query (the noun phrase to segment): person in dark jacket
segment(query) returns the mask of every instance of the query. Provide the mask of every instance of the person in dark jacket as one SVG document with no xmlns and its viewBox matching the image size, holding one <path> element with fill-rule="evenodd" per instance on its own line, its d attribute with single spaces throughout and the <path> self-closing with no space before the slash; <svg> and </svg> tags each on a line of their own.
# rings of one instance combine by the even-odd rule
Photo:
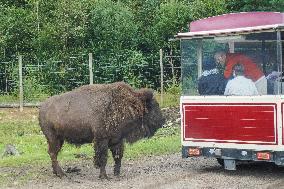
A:
<svg viewBox="0 0 284 189">
<path fill-rule="evenodd" d="M 225 79 L 223 74 L 219 73 L 219 71 L 216 66 L 216 64 L 214 60 L 214 58 L 206 58 L 203 62 L 202 67 L 203 71 L 202 74 L 198 80 L 198 90 L 200 95 L 223 95 L 224 93 L 227 82 L 227 80 Z"/>
</svg>

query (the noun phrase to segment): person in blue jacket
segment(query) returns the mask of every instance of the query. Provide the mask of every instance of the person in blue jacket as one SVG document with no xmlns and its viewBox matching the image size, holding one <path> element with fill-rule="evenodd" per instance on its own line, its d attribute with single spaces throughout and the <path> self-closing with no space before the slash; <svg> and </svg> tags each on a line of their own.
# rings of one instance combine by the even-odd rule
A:
<svg viewBox="0 0 284 189">
<path fill-rule="evenodd" d="M 202 64 L 202 70 L 203 70 L 202 74 L 198 80 L 198 91 L 200 95 L 223 95 L 224 93 L 227 82 L 227 79 L 225 79 L 223 74 L 220 73 L 216 65 L 214 58 L 208 57 L 209 58 L 205 58 Z"/>
</svg>

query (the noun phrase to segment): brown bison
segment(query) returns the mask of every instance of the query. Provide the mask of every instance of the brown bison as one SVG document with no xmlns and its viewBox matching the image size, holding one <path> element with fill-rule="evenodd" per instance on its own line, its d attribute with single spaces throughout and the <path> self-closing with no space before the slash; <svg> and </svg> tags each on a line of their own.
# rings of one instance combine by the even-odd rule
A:
<svg viewBox="0 0 284 189">
<path fill-rule="evenodd" d="M 60 177 L 65 175 L 58 163 L 57 156 L 65 140 L 70 143 L 77 145 L 93 142 L 95 151 L 94 160 L 95 167 L 100 168 L 100 178 L 107 178 L 105 167 L 107 162 L 107 156 L 108 148 L 110 149 L 115 162 L 114 169 L 114 175 L 118 176 L 120 174 L 121 160 L 123 156 L 123 143 L 125 138 L 128 142 L 132 143 L 144 137 L 150 137 L 164 124 L 164 120 L 157 102 L 153 97 L 153 92 L 148 89 L 133 90 L 130 86 L 122 82 L 110 84 L 99 84 L 82 86 L 70 92 L 51 97 L 41 104 L 39 112 L 39 121 L 42 131 L 47 138 L 48 146 L 48 150 L 52 163 L 53 172 Z"/>
</svg>

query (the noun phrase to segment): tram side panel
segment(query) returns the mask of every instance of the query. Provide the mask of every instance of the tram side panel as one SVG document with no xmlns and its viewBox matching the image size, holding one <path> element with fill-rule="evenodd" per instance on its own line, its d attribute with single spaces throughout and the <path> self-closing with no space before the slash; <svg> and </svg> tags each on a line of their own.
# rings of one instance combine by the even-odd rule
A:
<svg viewBox="0 0 284 189">
<path fill-rule="evenodd" d="M 284 150 L 283 146 L 284 142 L 282 138 L 283 132 L 282 128 L 284 103 L 280 103 L 271 101 L 265 102 L 262 100 L 253 102 L 253 101 L 239 103 L 235 101 L 231 102 L 220 102 L 201 100 L 197 101 L 183 100 L 181 98 L 182 134 L 181 138 L 182 142 L 182 154 L 184 158 L 192 156 L 203 156 L 214 157 L 224 159 L 246 160 L 261 161 L 270 161 L 280 165 L 284 165 Z"/>
</svg>

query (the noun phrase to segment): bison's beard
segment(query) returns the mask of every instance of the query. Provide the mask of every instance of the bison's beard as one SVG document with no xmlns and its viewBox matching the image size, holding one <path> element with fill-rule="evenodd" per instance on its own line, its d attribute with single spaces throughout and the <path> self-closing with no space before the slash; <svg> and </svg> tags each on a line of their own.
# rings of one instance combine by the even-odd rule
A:
<svg viewBox="0 0 284 189">
<path fill-rule="evenodd" d="M 145 126 L 142 126 L 141 122 L 140 125 L 135 125 L 134 129 L 133 129 L 129 132 L 125 138 L 126 140 L 126 142 L 131 143 L 131 144 L 136 142 L 141 139 L 147 137 L 148 134 L 146 130 L 149 130 L 148 128 L 146 129 Z"/>
<path fill-rule="evenodd" d="M 127 143 L 128 142 L 131 143 L 131 144 L 138 141 L 139 140 L 143 138 L 149 138 L 153 136 L 156 132 L 163 124 L 163 122 L 160 123 L 156 122 L 151 122 L 154 120 L 148 119 L 145 120 L 144 119 L 142 123 L 134 123 L 133 128 L 135 128 L 131 130 L 125 138 Z M 161 125 L 160 127 L 155 124 Z"/>
</svg>

